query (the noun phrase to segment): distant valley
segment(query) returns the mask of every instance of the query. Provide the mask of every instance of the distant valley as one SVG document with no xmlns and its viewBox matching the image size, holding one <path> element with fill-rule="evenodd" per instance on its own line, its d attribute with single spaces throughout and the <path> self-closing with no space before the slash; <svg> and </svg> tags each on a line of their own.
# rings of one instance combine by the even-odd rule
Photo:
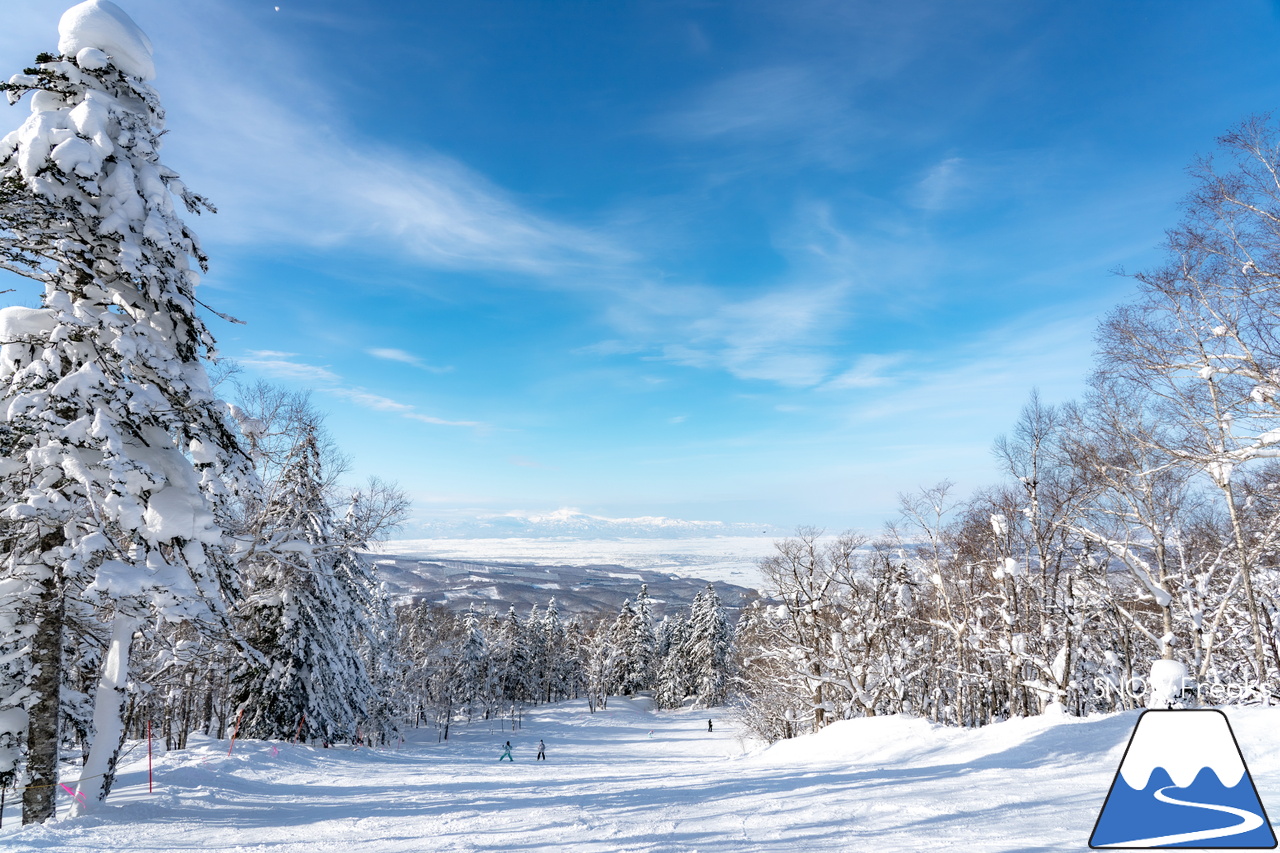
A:
<svg viewBox="0 0 1280 853">
<path fill-rule="evenodd" d="M 535 605 L 543 609 L 553 596 L 561 615 L 591 615 L 616 612 L 625 600 L 636 598 L 642 584 L 646 584 L 657 616 L 687 607 L 709 581 L 656 571 L 612 565 L 540 565 L 512 562 L 477 562 L 380 553 L 367 555 L 376 566 L 377 574 L 395 598 L 435 602 L 454 610 L 483 609 L 504 613 L 511 605 L 522 615 Z M 725 608 L 738 610 L 760 596 L 756 590 L 723 581 L 712 582 Z"/>
</svg>

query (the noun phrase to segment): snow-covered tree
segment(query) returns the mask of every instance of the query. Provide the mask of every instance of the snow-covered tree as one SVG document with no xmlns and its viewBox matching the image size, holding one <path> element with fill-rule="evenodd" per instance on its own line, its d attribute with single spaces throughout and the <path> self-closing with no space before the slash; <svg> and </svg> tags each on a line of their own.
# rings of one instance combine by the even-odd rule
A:
<svg viewBox="0 0 1280 853">
<path fill-rule="evenodd" d="M 193 214 L 212 207 L 186 187 L 158 157 L 165 116 L 154 88 L 150 41 L 110 0 L 88 0 L 62 16 L 57 54 L 40 54 L 34 67 L 2 84 L 12 104 L 31 92 L 31 117 L 0 142 L 0 266 L 44 285 L 40 308 L 9 307 L 0 312 L 0 414 L 8 447 L 0 473 L 0 510 L 9 544 L 0 604 L 0 644 L 23 651 L 24 673 L 6 680 L 0 702 L 0 774 L 13 771 L 15 735 L 26 738 L 29 784 L 24 801 L 24 821 L 43 821 L 52 814 L 58 738 L 58 693 L 64 615 L 69 597 L 88 597 L 111 623 L 94 700 L 93 739 L 81 791 L 90 802 L 109 791 L 124 729 L 121 722 L 132 642 L 151 607 L 168 620 L 206 620 L 220 610 L 233 582 L 219 519 L 225 500 L 251 482 L 251 472 L 206 375 L 203 359 L 214 354 L 214 341 L 196 311 L 195 291 L 205 258 L 174 201 Z"/>
<path fill-rule="evenodd" d="M 657 707 L 667 709 L 678 708 L 693 691 L 687 642 L 689 633 L 688 620 L 677 615 L 667 615 L 660 624 L 659 660 L 654 679 L 654 697 Z"/>
<path fill-rule="evenodd" d="M 390 689 L 392 675 L 400 666 L 394 643 L 394 618 L 387 595 L 365 553 L 369 549 L 369 537 L 378 535 L 389 524 L 398 524 L 401 516 L 383 514 L 386 507 L 370 511 L 370 501 L 363 492 L 357 491 L 352 494 L 344 519 L 336 525 L 334 569 L 336 580 L 345 590 L 348 597 L 359 609 L 349 621 L 350 636 L 364 664 L 372 688 L 363 731 L 371 738 L 380 735 L 385 742 L 396 729 L 396 708 Z M 371 512 L 377 513 L 379 517 L 371 521 Z"/>
<path fill-rule="evenodd" d="M 637 689 L 648 689 L 652 687 L 657 660 L 657 646 L 652 601 L 649 595 L 647 584 L 643 584 L 633 604 L 635 619 L 628 640 L 627 656 L 632 662 Z"/>
<path fill-rule="evenodd" d="M 455 675 L 457 682 L 456 692 L 469 720 L 486 705 L 491 694 L 493 673 L 488 640 L 482 630 L 480 616 L 474 609 L 469 609 L 463 619 L 463 639 L 459 649 Z"/>
<path fill-rule="evenodd" d="M 517 721 L 522 703 L 536 696 L 539 691 L 535 683 L 534 655 L 530 647 L 530 631 L 520 620 L 513 605 L 498 628 L 496 641 L 493 645 L 493 678 L 498 697 L 509 706 L 513 727 Z"/>
<path fill-rule="evenodd" d="M 1166 234 L 1167 261 L 1136 275 L 1138 298 L 1115 309 L 1099 328 L 1100 368 L 1114 382 L 1146 396 L 1153 413 L 1166 428 L 1157 433 L 1158 449 L 1207 474 L 1229 523 L 1240 598 L 1249 620 L 1254 684 L 1262 685 L 1280 672 L 1280 636 L 1264 594 L 1255 589 L 1255 575 L 1264 570 L 1257 543 L 1246 528 L 1239 476 L 1257 460 L 1280 458 L 1280 341 L 1276 321 L 1280 308 L 1275 282 L 1280 272 L 1280 190 L 1276 178 L 1280 165 L 1280 128 L 1270 116 L 1252 117 L 1220 138 L 1216 157 L 1201 157 L 1190 167 L 1197 184 L 1184 203 L 1184 219 Z"/>
<path fill-rule="evenodd" d="M 373 690 L 361 645 L 371 643 L 371 612 L 376 605 L 367 568 L 343 538 L 326 499 L 319 444 L 314 429 L 308 429 L 295 446 L 260 515 L 257 550 L 245 560 L 245 598 L 237 613 L 243 635 L 257 653 L 245 664 L 238 678 L 240 706 L 245 708 L 241 734 L 258 737 L 351 739 L 368 713 Z"/>
<path fill-rule="evenodd" d="M 631 695 L 648 688 L 652 683 L 654 640 L 650 619 L 644 618 L 648 611 L 647 590 L 642 590 L 646 600 L 643 605 L 625 600 L 609 633 L 609 644 L 611 652 L 609 665 L 611 685 L 608 692 Z M 637 610 L 638 604 L 644 608 L 644 613 Z"/>
<path fill-rule="evenodd" d="M 826 690 L 834 611 L 842 587 L 848 583 L 853 567 L 851 559 L 854 552 L 864 541 L 859 537 L 847 534 L 827 543 L 821 542 L 821 530 L 801 527 L 796 536 L 776 543 L 776 553 L 761 561 L 761 572 L 782 603 L 780 613 L 785 619 L 784 628 L 788 641 L 776 652 L 792 660 L 811 693 L 811 712 L 815 729 L 827 724 L 828 709 Z"/>
<path fill-rule="evenodd" d="M 729 685 L 729 660 L 731 629 L 719 597 L 712 584 L 708 584 L 706 588 L 697 594 L 691 607 L 687 634 L 684 644 L 690 679 L 697 703 L 704 707 L 720 705 L 725 701 Z"/>
</svg>

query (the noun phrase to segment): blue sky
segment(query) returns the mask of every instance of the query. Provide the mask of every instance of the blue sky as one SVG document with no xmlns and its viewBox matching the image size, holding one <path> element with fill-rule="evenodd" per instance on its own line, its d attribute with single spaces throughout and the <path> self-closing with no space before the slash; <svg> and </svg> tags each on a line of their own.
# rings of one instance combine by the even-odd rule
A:
<svg viewBox="0 0 1280 853">
<path fill-rule="evenodd" d="M 1098 317 L 1133 289 L 1114 269 L 1149 266 L 1189 184 L 1184 167 L 1238 120 L 1280 105 L 1280 22 L 1275 5 L 1261 2 L 751 2 L 314 2 L 310 0 L 119 0 L 156 44 L 156 81 L 170 115 L 165 160 L 221 210 L 194 223 L 214 263 L 202 299 L 248 324 L 212 323 L 222 349 L 252 376 L 311 390 L 360 476 L 394 478 L 415 497 L 418 519 L 573 507 L 610 518 L 645 515 L 873 530 L 894 513 L 895 493 L 950 477 L 964 492 L 997 478 L 989 446 L 1012 423 L 1033 386 L 1055 403 L 1080 394 Z M 23 0 L 0 32 L 0 73 L 13 74 L 56 43 L 56 22 L 67 1 Z M 0 114 L 0 131 L 21 122 L 26 103 Z"/>
</svg>

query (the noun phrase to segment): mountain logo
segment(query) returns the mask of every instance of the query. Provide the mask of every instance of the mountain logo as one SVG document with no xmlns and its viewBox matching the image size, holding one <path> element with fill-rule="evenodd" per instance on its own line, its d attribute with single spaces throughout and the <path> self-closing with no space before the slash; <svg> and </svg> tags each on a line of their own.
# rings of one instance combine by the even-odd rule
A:
<svg viewBox="0 0 1280 853">
<path fill-rule="evenodd" d="M 1147 710 L 1140 716 L 1094 828 L 1089 844 L 1090 848 L 1124 849 L 1194 848 L 1274 849 L 1278 843 L 1226 716 L 1219 710 Z"/>
</svg>

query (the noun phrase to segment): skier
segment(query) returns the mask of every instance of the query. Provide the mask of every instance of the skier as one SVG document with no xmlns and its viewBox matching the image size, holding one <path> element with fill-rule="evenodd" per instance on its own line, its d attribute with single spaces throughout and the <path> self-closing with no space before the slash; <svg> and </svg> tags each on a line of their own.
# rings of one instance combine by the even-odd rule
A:
<svg viewBox="0 0 1280 853">
<path fill-rule="evenodd" d="M 509 740 L 507 741 L 504 746 L 502 754 L 499 759 L 500 762 L 504 757 L 514 763 L 514 760 L 512 756 L 512 746 Z"/>
<path fill-rule="evenodd" d="M 708 721 L 708 731 L 709 733 L 713 732 L 713 726 L 712 721 L 710 718 Z"/>
<path fill-rule="evenodd" d="M 544 742 L 540 738 L 538 745 L 538 750 L 536 760 L 546 760 L 545 751 L 545 746 Z"/>
</svg>

